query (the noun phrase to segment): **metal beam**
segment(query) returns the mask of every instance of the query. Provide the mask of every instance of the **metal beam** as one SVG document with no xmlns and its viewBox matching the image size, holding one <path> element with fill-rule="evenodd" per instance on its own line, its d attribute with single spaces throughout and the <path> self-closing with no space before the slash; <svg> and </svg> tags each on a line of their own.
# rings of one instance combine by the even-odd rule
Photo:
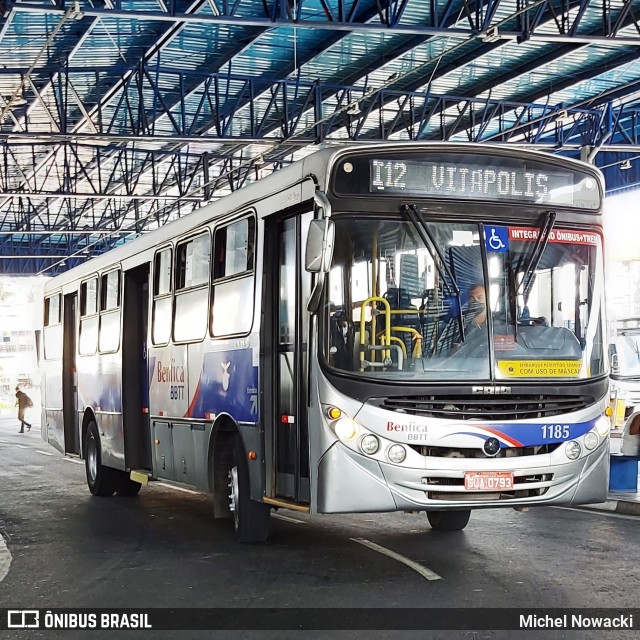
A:
<svg viewBox="0 0 640 640">
<path fill-rule="evenodd" d="M 391 27 L 397 35 L 420 36 L 441 36 L 449 38 L 488 38 L 487 32 L 482 30 L 482 25 L 466 28 L 456 27 L 445 28 L 422 25 L 404 24 L 401 17 L 392 21 L 387 12 L 379 12 L 379 22 L 362 22 L 326 18 L 326 13 L 324 19 L 312 18 L 296 19 L 288 16 L 250 17 L 228 14 L 215 15 L 180 13 L 169 15 L 159 9 L 146 11 L 106 9 L 83 7 L 84 16 L 167 22 L 174 24 L 187 24 L 228 25 L 269 29 L 285 27 L 308 30 L 318 30 L 371 33 L 388 33 Z M 559 43 L 607 44 L 639 47 L 640 41 L 637 37 L 621 36 L 610 27 L 608 21 L 603 21 L 602 33 L 598 35 L 585 35 L 569 32 L 574 23 L 583 18 L 580 16 L 571 21 L 559 19 L 553 20 L 557 28 L 555 33 L 531 28 L 532 22 L 527 23 L 530 29 L 524 31 L 500 30 L 488 35 L 495 40 L 528 41 Z M 10 3 L 12 10 L 25 12 L 55 14 L 63 12 L 53 7 Z M 520 14 L 537 14 L 539 2 L 516 13 Z M 546 2 L 550 15 L 554 16 L 557 12 L 552 2 Z M 607 9 L 605 0 L 591 0 L 591 4 L 601 4 L 606 15 Z M 298 0 L 300 14 L 304 0 Z M 491 5 L 498 1 L 492 0 Z"/>
</svg>

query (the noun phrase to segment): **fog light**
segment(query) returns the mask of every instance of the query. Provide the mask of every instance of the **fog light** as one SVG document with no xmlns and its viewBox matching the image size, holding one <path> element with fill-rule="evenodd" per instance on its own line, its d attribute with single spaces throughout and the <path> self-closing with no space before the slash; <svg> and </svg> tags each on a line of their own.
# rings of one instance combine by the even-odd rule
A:
<svg viewBox="0 0 640 640">
<path fill-rule="evenodd" d="M 369 455 L 373 455 L 378 451 L 380 444 L 378 439 L 375 435 L 369 434 L 364 436 L 360 442 L 360 447 L 363 452 Z"/>
<path fill-rule="evenodd" d="M 387 456 L 390 461 L 397 464 L 401 463 L 405 460 L 406 456 L 406 450 L 402 445 L 396 444 L 389 447 L 387 452 Z"/>
<path fill-rule="evenodd" d="M 566 454 L 569 459 L 574 460 L 578 459 L 581 453 L 581 448 L 579 443 L 575 441 L 570 441 L 566 443 L 565 450 Z"/>
<path fill-rule="evenodd" d="M 355 422 L 349 418 L 344 417 L 337 421 L 334 426 L 334 430 L 338 438 L 342 440 L 351 440 L 356 437 L 357 433 L 357 426 Z"/>
<path fill-rule="evenodd" d="M 599 440 L 597 435 L 594 431 L 590 431 L 585 435 L 584 442 L 586 448 L 590 450 L 594 449 L 598 444 Z"/>
</svg>

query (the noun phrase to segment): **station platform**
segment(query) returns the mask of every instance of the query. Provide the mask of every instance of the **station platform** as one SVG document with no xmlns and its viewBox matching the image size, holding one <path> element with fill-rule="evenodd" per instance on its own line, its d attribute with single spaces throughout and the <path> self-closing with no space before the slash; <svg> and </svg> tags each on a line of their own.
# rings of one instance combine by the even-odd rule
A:
<svg viewBox="0 0 640 640">
<path fill-rule="evenodd" d="M 596 504 L 586 505 L 580 508 L 595 510 L 599 510 L 613 512 L 626 515 L 633 515 L 640 516 L 640 464 L 638 470 L 638 477 L 636 483 L 636 491 L 626 491 L 622 492 L 610 491 L 607 498 L 606 502 Z M 610 449 L 612 457 L 620 455 L 620 451 L 622 439 L 622 429 L 616 429 L 611 432 Z"/>
</svg>

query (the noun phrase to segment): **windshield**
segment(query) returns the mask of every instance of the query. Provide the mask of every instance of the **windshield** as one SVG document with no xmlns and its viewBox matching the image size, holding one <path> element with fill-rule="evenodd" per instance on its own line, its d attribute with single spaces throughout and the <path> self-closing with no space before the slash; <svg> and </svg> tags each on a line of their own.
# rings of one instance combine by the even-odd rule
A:
<svg viewBox="0 0 640 640">
<path fill-rule="evenodd" d="M 539 243 L 540 228 L 530 226 L 493 226 L 462 222 L 426 222 L 420 214 L 408 212 L 391 218 L 335 215 L 336 239 L 332 266 L 325 291 L 327 298 L 322 325 L 322 347 L 324 359 L 331 366 L 357 376 L 404 380 L 480 380 L 521 378 L 566 379 L 586 378 L 604 373 L 601 315 L 602 281 L 600 235 L 574 231 L 549 224 Z"/>
<path fill-rule="evenodd" d="M 640 377 L 640 329 L 630 329 L 619 332 L 615 340 L 615 353 L 617 357 L 613 364 L 612 373 L 617 376 L 627 376 Z"/>
</svg>

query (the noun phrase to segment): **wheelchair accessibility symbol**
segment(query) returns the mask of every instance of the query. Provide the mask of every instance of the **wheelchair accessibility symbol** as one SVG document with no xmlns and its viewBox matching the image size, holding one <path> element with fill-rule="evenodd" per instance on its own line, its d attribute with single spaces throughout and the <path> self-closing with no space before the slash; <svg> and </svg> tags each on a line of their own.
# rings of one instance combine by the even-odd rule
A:
<svg viewBox="0 0 640 640">
<path fill-rule="evenodd" d="M 487 227 L 485 233 L 486 250 L 493 252 L 508 252 L 508 228 L 499 226 L 495 227 Z"/>
</svg>

